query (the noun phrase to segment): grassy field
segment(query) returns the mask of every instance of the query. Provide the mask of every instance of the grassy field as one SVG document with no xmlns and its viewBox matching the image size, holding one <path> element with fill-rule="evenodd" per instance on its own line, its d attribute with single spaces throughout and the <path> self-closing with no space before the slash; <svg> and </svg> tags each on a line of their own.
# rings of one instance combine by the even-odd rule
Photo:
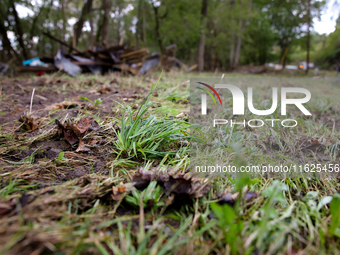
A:
<svg viewBox="0 0 340 255">
<path fill-rule="evenodd" d="M 314 175 L 306 177 L 273 179 L 266 176 L 254 179 L 207 175 L 198 177 L 190 171 L 190 152 L 191 132 L 189 120 L 190 106 L 190 78 L 211 77 L 220 78 L 221 74 L 189 74 L 170 72 L 162 75 L 154 74 L 146 77 L 84 76 L 73 78 L 58 74 L 42 77 L 5 78 L 0 81 L 0 254 L 288 254 L 340 254 L 340 199 L 337 172 L 329 176 Z M 262 105 L 269 97 L 268 89 L 272 86 L 293 86 L 309 88 L 313 99 L 306 105 L 313 115 L 306 118 L 294 112 L 299 128 L 287 130 L 279 126 L 259 129 L 226 128 L 225 142 L 219 148 L 229 164 L 304 164 L 311 163 L 325 165 L 340 163 L 340 102 L 340 83 L 335 79 L 322 76 L 287 79 L 285 74 L 273 77 L 246 75 L 247 81 L 256 80 L 257 105 Z M 229 74 L 225 78 L 246 78 L 238 74 Z M 30 98 L 35 87 L 35 97 Z"/>
</svg>

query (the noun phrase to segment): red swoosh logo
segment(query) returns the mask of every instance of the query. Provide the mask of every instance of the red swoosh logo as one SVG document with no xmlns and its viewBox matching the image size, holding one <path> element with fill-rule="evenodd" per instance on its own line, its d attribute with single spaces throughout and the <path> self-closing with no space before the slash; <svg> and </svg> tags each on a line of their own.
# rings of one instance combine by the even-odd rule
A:
<svg viewBox="0 0 340 255">
<path fill-rule="evenodd" d="M 196 82 L 207 87 L 214 92 L 214 93 L 218 98 L 220 102 L 220 103 L 222 107 L 222 102 L 220 97 L 216 90 L 211 86 L 207 84 L 200 82 Z"/>
</svg>

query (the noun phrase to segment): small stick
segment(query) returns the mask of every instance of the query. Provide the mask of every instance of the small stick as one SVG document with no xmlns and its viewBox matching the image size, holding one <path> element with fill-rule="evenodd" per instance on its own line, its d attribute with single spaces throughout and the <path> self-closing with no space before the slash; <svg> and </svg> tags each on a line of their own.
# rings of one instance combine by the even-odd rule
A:
<svg viewBox="0 0 340 255">
<path fill-rule="evenodd" d="M 225 74 L 223 73 L 221 77 L 220 82 L 221 83 L 223 79 Z"/>
<path fill-rule="evenodd" d="M 30 115 L 32 111 L 33 100 L 34 96 L 35 88 L 33 88 L 31 99 L 30 106 Z"/>
</svg>

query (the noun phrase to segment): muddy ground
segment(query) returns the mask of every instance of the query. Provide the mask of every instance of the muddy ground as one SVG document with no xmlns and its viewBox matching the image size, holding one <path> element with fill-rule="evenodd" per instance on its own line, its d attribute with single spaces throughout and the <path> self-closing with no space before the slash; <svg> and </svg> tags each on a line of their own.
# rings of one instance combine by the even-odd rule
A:
<svg viewBox="0 0 340 255">
<path fill-rule="evenodd" d="M 121 114 L 119 104 L 130 104 L 133 108 L 148 94 L 148 90 L 143 87 L 125 83 L 115 77 L 105 84 L 90 78 L 79 81 L 66 78 L 50 78 L 4 79 L 0 82 L 1 92 L 0 123 L 2 127 L 0 140 L 1 148 L 1 156 L 0 163 L 1 173 L 7 173 L 18 169 L 21 162 L 36 152 L 32 163 L 45 162 L 37 165 L 38 167 L 32 174 L 22 173 L 26 175 L 25 180 L 41 182 L 62 182 L 83 176 L 84 174 L 100 172 L 108 175 L 107 163 L 113 160 L 111 154 L 107 153 L 111 148 L 108 141 L 102 140 L 90 149 L 84 152 L 75 152 L 77 144 L 72 145 L 57 134 L 58 127 L 54 120 L 79 119 L 85 116 L 98 119 L 104 119 L 107 125 L 108 130 L 104 132 L 109 137 L 115 136 L 112 128 L 115 124 L 112 118 L 117 117 Z M 60 168 L 49 169 L 49 162 L 58 158 L 61 152 L 65 152 L 65 158 L 72 158 L 72 164 L 61 164 Z M 84 97 L 94 102 L 100 98 L 103 103 L 95 105 L 87 100 L 79 98 Z M 33 123 L 24 124 L 28 117 L 33 117 Z M 30 114 L 30 107 L 33 88 L 35 91 Z M 46 171 L 51 171 L 47 175 Z"/>
</svg>

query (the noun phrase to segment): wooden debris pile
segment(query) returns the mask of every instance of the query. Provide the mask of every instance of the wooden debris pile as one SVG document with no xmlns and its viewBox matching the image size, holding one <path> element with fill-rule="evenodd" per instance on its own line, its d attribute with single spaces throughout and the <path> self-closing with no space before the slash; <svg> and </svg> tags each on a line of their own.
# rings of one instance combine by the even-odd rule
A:
<svg viewBox="0 0 340 255">
<path fill-rule="evenodd" d="M 144 64 L 145 58 L 149 53 L 148 48 L 137 49 L 134 47 L 128 47 L 125 45 L 119 45 L 110 47 L 106 49 L 89 49 L 83 52 L 82 52 L 63 41 L 47 33 L 43 34 L 58 42 L 62 45 L 62 50 L 59 50 L 57 54 L 54 58 L 40 58 L 42 65 L 29 65 L 29 64 L 19 67 L 19 71 L 24 72 L 53 72 L 59 70 L 63 70 L 72 76 L 76 76 L 82 72 L 91 72 L 94 74 L 103 74 L 110 70 L 114 71 L 118 71 L 135 75 L 139 72 L 140 67 Z M 68 54 L 65 47 L 69 48 Z"/>
<path fill-rule="evenodd" d="M 174 44 L 166 47 L 164 54 L 156 52 L 152 53 L 149 57 L 149 51 L 147 48 L 137 49 L 133 46 L 129 47 L 125 45 L 118 45 L 103 49 L 97 48 L 89 49 L 83 52 L 80 51 L 71 45 L 47 33 L 43 34 L 60 43 L 63 47 L 58 52 L 54 58 L 37 58 L 23 61 L 23 66 L 19 67 L 19 71 L 24 72 L 37 72 L 37 75 L 41 75 L 47 72 L 53 72 L 59 70 L 63 70 L 72 76 L 76 76 L 81 73 L 88 72 L 95 74 L 103 74 L 109 71 L 109 70 L 121 72 L 124 74 L 131 74 L 136 75 L 145 73 L 156 65 L 162 69 L 168 71 L 175 66 L 179 68 L 185 67 L 185 65 L 174 57 L 178 46 Z M 66 46 L 70 50 L 66 54 Z"/>
</svg>

